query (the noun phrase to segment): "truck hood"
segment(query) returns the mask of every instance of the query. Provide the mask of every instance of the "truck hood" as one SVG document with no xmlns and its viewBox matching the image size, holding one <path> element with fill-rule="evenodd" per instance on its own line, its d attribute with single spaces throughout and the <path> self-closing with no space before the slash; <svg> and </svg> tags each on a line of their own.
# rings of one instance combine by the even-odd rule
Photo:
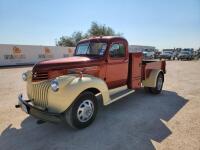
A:
<svg viewBox="0 0 200 150">
<path fill-rule="evenodd" d="M 51 70 L 70 69 L 68 68 L 80 68 L 82 67 L 94 65 L 99 63 L 100 59 L 101 60 L 103 59 L 92 57 L 74 56 L 72 57 L 62 58 L 58 59 L 48 60 L 39 62 L 34 66 L 32 71 L 35 72 L 47 72 Z"/>
</svg>

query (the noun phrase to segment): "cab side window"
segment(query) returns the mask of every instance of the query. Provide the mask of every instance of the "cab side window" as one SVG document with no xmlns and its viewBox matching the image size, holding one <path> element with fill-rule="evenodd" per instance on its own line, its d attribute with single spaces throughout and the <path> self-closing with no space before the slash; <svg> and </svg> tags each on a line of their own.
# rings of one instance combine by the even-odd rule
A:
<svg viewBox="0 0 200 150">
<path fill-rule="evenodd" d="M 109 50 L 109 56 L 113 58 L 118 58 L 125 57 L 125 46 L 123 44 L 119 43 L 115 43 L 114 45 L 113 43 Z"/>
</svg>

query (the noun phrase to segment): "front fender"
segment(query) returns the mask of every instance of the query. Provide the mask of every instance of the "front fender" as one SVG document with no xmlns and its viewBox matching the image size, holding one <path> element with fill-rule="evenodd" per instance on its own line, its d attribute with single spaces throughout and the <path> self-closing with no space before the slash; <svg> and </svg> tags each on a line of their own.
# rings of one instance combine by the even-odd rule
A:
<svg viewBox="0 0 200 150">
<path fill-rule="evenodd" d="M 53 112 L 60 113 L 64 112 L 74 101 L 80 93 L 81 93 L 87 89 L 91 88 L 95 88 L 99 90 L 101 92 L 104 103 L 110 100 L 108 89 L 108 88 L 105 82 L 101 79 L 90 75 L 85 75 L 85 73 L 81 79 L 77 74 L 70 74 L 72 75 L 67 75 L 59 77 L 57 79 L 59 83 L 59 89 L 57 92 L 53 92 L 50 87 L 48 94 L 48 109 Z"/>
</svg>

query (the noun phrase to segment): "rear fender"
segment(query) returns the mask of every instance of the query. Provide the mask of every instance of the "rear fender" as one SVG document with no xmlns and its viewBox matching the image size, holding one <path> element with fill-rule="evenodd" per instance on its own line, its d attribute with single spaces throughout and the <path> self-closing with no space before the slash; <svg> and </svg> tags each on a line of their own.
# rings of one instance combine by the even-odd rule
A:
<svg viewBox="0 0 200 150">
<path fill-rule="evenodd" d="M 57 92 L 53 92 L 50 87 L 48 94 L 48 108 L 49 110 L 57 113 L 61 113 L 68 109 L 78 96 L 84 91 L 88 89 L 93 88 L 97 89 L 102 95 L 104 105 L 107 101 L 109 101 L 110 100 L 108 88 L 106 83 L 101 79 L 90 75 L 85 75 L 85 73 L 81 79 L 78 74 L 75 75 L 74 73 L 73 75 L 69 75 L 58 77 L 57 79 L 59 83 L 59 89 Z"/>
<path fill-rule="evenodd" d="M 149 77 L 144 80 L 142 80 L 142 85 L 145 87 L 156 87 L 156 81 L 159 73 L 162 73 L 164 75 L 163 71 L 158 69 L 155 69 L 151 70 Z"/>
</svg>

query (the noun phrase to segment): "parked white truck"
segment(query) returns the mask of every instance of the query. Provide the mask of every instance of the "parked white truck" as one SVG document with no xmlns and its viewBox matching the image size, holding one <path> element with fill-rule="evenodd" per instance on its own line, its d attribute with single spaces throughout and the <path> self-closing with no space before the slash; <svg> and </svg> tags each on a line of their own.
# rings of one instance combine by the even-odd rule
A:
<svg viewBox="0 0 200 150">
<path fill-rule="evenodd" d="M 147 46 L 135 45 L 129 45 L 129 51 L 132 52 L 142 52 L 143 53 L 143 57 L 147 59 L 153 59 L 155 55 L 155 47 L 151 46 Z"/>
</svg>

